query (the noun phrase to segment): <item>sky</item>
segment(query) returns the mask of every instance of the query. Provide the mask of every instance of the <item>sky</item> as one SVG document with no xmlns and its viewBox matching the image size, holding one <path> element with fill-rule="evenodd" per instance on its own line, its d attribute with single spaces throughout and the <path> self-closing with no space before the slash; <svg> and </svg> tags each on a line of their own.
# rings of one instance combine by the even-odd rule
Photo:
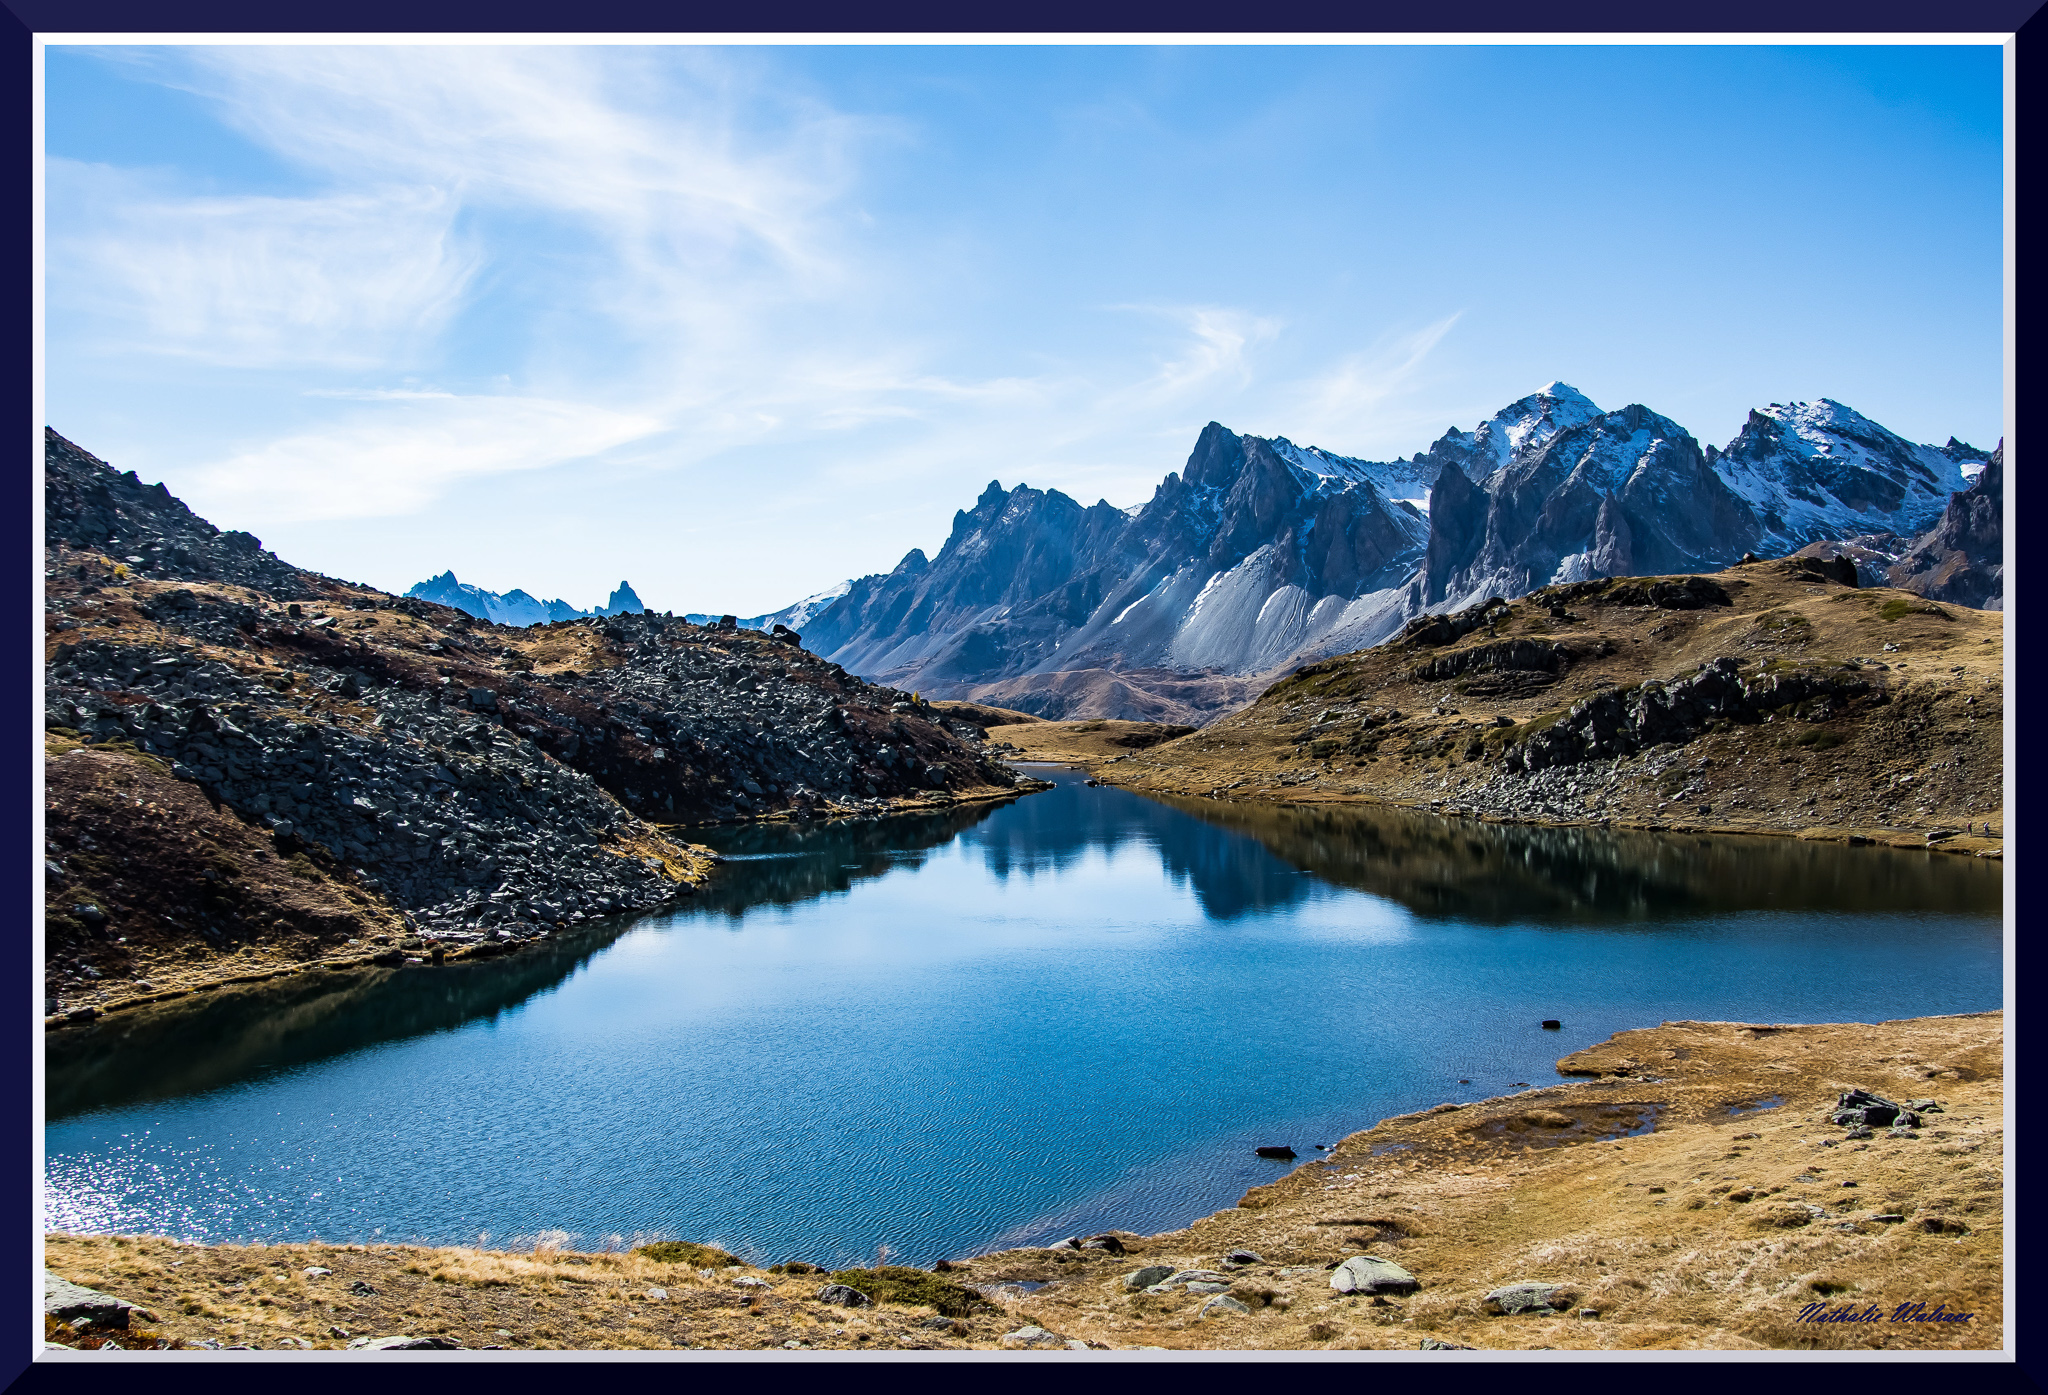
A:
<svg viewBox="0 0 2048 1395">
<path fill-rule="evenodd" d="M 593 607 L 623 578 L 656 610 L 761 613 L 939 545 L 990 479 L 1136 506 L 1184 462 L 1205 422 L 1375 460 L 1410 454 L 1556 379 L 1611 409 L 1641 403 L 1724 445 L 1755 406 L 1832 397 L 1915 441 L 1993 444 L 2003 431 L 2002 52 L 1994 46 L 588 47 L 556 46 L 50 46 L 45 52 L 45 417 L 69 439 L 304 567 L 396 591 L 450 568 L 464 581 Z"/>
</svg>

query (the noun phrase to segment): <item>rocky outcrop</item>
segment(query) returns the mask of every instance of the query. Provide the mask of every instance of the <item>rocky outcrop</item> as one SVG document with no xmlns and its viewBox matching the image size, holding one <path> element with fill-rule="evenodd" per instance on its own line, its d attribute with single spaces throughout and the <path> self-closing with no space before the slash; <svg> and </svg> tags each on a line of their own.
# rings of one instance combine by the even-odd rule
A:
<svg viewBox="0 0 2048 1395">
<path fill-rule="evenodd" d="M 2002 441 L 1970 487 L 1953 495 L 1936 526 L 1913 542 L 1911 548 L 1889 569 L 1888 584 L 1937 600 L 1979 609 L 2003 609 L 2003 445 Z"/>
<path fill-rule="evenodd" d="M 669 826 L 783 815 L 866 813 L 1014 789 L 1017 777 L 984 754 L 981 730 L 896 690 L 872 686 L 783 638 L 635 613 L 514 629 L 296 569 L 197 518 L 159 486 L 145 487 L 50 433 L 46 594 L 49 992 L 53 1012 L 103 1000 L 116 979 L 141 974 L 147 953 L 318 955 L 348 940 L 412 938 L 412 950 L 532 938 L 588 919 L 654 906 L 702 882 L 709 863 L 663 830 Z"/>
<path fill-rule="evenodd" d="M 1612 689 L 1581 699 L 1553 724 L 1544 726 L 1506 748 L 1504 765 L 1513 772 L 1626 756 L 1661 743 L 1688 743 L 1717 722 L 1754 723 L 1779 712 L 1821 722 L 1848 705 L 1866 700 L 1883 701 L 1883 689 L 1875 674 L 1865 676 L 1858 666 L 1794 667 L 1745 675 L 1737 658 L 1721 657 L 1704 664 L 1696 673 L 1667 683 L 1647 682 L 1631 689 Z"/>
</svg>

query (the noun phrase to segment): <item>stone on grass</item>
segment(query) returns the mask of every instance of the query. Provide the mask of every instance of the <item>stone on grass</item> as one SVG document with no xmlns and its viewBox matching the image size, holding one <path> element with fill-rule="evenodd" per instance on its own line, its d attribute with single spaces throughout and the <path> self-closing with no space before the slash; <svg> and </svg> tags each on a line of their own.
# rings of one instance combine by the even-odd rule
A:
<svg viewBox="0 0 2048 1395">
<path fill-rule="evenodd" d="M 1203 1319 L 1228 1316 L 1248 1315 L 1251 1310 L 1248 1305 L 1226 1293 L 1217 1295 L 1209 1299 L 1202 1307 L 1199 1314 Z"/>
<path fill-rule="evenodd" d="M 46 1270 L 44 1274 L 43 1311 L 62 1322 L 98 1327 L 126 1328 L 135 1305 L 63 1279 Z"/>
<path fill-rule="evenodd" d="M 1172 1266 L 1160 1265 L 1152 1265 L 1140 1269 L 1126 1276 L 1124 1282 L 1127 1289 L 1134 1290 L 1145 1289 L 1162 1282 L 1173 1275 L 1175 1271 Z"/>
<path fill-rule="evenodd" d="M 1003 1335 L 999 1342 L 1006 1347 L 1038 1348 L 1053 1347 L 1067 1347 L 1069 1339 L 1064 1336 L 1033 1325 Z"/>
<path fill-rule="evenodd" d="M 1343 1293 L 1386 1294 L 1409 1294 L 1419 1287 L 1419 1281 L 1405 1268 L 1388 1260 L 1370 1255 L 1356 1255 L 1345 1260 L 1333 1272 L 1329 1281 L 1332 1288 Z"/>
<path fill-rule="evenodd" d="M 414 1337 L 405 1335 L 377 1339 L 359 1338 L 349 1343 L 348 1350 L 463 1350 L 461 1344 L 449 1338 L 439 1337 Z"/>
<path fill-rule="evenodd" d="M 816 1297 L 819 1301 L 850 1307 L 870 1306 L 871 1301 L 867 1295 L 844 1284 L 833 1283 L 822 1286 L 817 1292 Z"/>
<path fill-rule="evenodd" d="M 1433 1338 L 1424 1338 L 1419 1345 L 1421 1350 L 1474 1350 L 1477 1348 Z"/>
<path fill-rule="evenodd" d="M 1485 1296 L 1484 1303 L 1488 1310 L 1499 1315 L 1512 1315 L 1526 1312 L 1547 1315 L 1553 1312 L 1565 1290 L 1563 1285 L 1533 1281 L 1526 1281 L 1496 1288 Z"/>
</svg>

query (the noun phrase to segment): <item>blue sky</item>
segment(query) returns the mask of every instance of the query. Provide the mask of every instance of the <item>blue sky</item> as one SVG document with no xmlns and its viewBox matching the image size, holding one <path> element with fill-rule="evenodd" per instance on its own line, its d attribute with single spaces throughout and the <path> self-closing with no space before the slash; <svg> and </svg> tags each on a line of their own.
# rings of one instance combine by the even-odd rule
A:
<svg viewBox="0 0 2048 1395">
<path fill-rule="evenodd" d="M 248 527 L 288 561 L 396 590 L 451 566 L 465 580 L 593 605 L 623 576 L 657 609 L 761 612 L 939 543 L 990 478 L 1129 505 L 1145 500 L 1209 421 L 1373 459 L 1409 454 L 1556 378 L 1612 409 L 1639 401 L 1724 445 L 1752 406 L 1829 396 L 1916 440 L 1994 443 L 2002 423 L 2001 54 L 1996 47 L 1541 47 L 51 47 L 47 52 L 47 421 L 88 450 L 170 488 L 222 527 Z"/>
</svg>

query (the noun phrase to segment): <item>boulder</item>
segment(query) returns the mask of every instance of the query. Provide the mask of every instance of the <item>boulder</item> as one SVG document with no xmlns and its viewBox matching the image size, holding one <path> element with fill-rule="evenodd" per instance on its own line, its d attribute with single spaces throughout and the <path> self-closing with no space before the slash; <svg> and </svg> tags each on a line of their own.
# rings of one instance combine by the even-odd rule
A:
<svg viewBox="0 0 2048 1395">
<path fill-rule="evenodd" d="M 45 1314 L 67 1323 L 82 1323 L 93 1327 L 124 1328 L 129 1327 L 129 1314 L 136 1310 L 136 1305 L 67 1281 L 45 1270 L 43 1282 L 43 1309 Z"/>
<path fill-rule="evenodd" d="M 1231 1316 L 1248 1315 L 1251 1310 L 1245 1303 L 1225 1293 L 1216 1295 L 1208 1300 L 1199 1311 L 1199 1316 L 1205 1319 Z"/>
<path fill-rule="evenodd" d="M 1172 1266 L 1152 1265 L 1140 1269 L 1126 1276 L 1124 1282 L 1127 1289 L 1134 1290 L 1146 1289 L 1162 1283 L 1176 1272 Z"/>
<path fill-rule="evenodd" d="M 347 1350 L 366 1350 L 370 1351 L 391 1350 L 464 1350 L 461 1344 L 450 1338 L 440 1337 L 416 1337 L 401 1335 L 375 1339 L 357 1338 L 348 1344 Z"/>
<path fill-rule="evenodd" d="M 1522 1313 L 1549 1315 L 1564 1302 L 1565 1286 L 1556 1284 L 1533 1281 L 1524 1281 L 1495 1289 L 1485 1296 L 1484 1303 L 1487 1310 L 1498 1315 L 1512 1315 Z"/>
<path fill-rule="evenodd" d="M 1420 1350 L 1475 1350 L 1476 1348 L 1432 1338 L 1424 1338 L 1420 1344 Z"/>
<path fill-rule="evenodd" d="M 1906 1111 L 1904 1106 L 1859 1088 L 1846 1091 L 1839 1095 L 1836 1105 L 1830 1114 L 1830 1122 L 1847 1127 L 1866 1126 L 1882 1127 L 1891 1125 Z"/>
<path fill-rule="evenodd" d="M 1246 1249 L 1234 1249 L 1225 1256 L 1223 1263 L 1230 1266 L 1243 1266 L 1265 1263 L 1263 1257 L 1257 1253 Z"/>
<path fill-rule="evenodd" d="M 815 1295 L 818 1300 L 827 1303 L 850 1307 L 870 1306 L 871 1301 L 867 1295 L 846 1285 L 834 1283 L 822 1286 Z"/>
<path fill-rule="evenodd" d="M 1402 1266 L 1376 1256 L 1362 1254 L 1350 1257 L 1337 1266 L 1330 1279 L 1330 1286 L 1339 1292 L 1373 1294 L 1408 1294 L 1419 1288 L 1419 1281 Z"/>
<path fill-rule="evenodd" d="M 1255 1152 L 1258 1156 L 1273 1159 L 1294 1159 L 1297 1155 L 1291 1147 L 1286 1145 L 1267 1145 L 1255 1147 Z"/>
<path fill-rule="evenodd" d="M 999 1340 L 1001 1345 L 1008 1348 L 1064 1348 L 1070 1345 L 1068 1338 L 1034 1325 L 1025 1327 L 1003 1335 Z"/>
</svg>

